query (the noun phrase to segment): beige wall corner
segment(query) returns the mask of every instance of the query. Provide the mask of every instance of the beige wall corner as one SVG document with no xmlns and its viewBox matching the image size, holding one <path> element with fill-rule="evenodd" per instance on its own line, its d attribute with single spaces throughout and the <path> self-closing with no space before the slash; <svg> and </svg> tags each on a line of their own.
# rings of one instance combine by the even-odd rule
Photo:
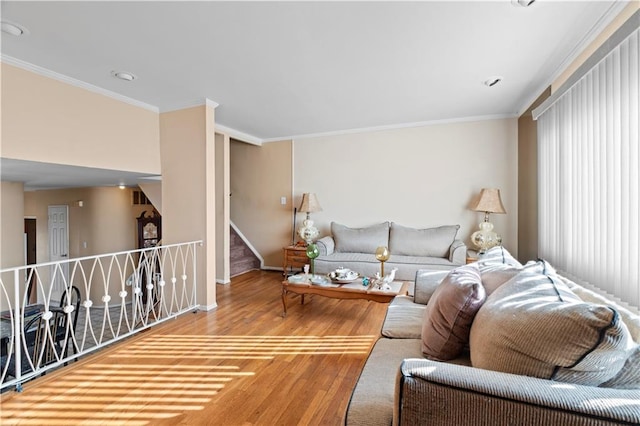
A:
<svg viewBox="0 0 640 426">
<path fill-rule="evenodd" d="M 311 215 L 322 235 L 330 234 L 330 223 L 334 221 L 352 227 L 362 227 L 385 221 L 393 221 L 405 226 L 424 228 L 442 225 L 460 224 L 458 236 L 470 246 L 469 238 L 483 218 L 481 214 L 469 210 L 470 203 L 483 187 L 499 188 L 507 214 L 492 215 L 491 220 L 507 248 L 517 256 L 517 228 L 518 206 L 517 179 L 517 120 L 514 118 L 438 124 L 421 127 L 295 140 L 294 179 L 295 202 L 299 203 L 303 192 L 315 192 L 324 211 Z"/>
<path fill-rule="evenodd" d="M 118 170 L 134 171 L 156 174 L 160 174 L 159 128 L 158 113 L 138 107 L 6 64 L 1 62 L 2 76 L 1 82 L 2 98 L 2 157 L 8 158 Z"/>
<path fill-rule="evenodd" d="M 214 151 L 213 109 L 205 105 L 160 114 L 160 141 L 162 166 L 163 242 L 169 244 L 201 240 L 205 243 L 198 249 L 197 283 L 198 287 L 197 300 L 201 306 L 207 307 L 215 304 L 215 210 L 210 210 L 212 203 L 208 197 L 215 197 L 215 170 L 210 169 L 215 166 Z"/>
<path fill-rule="evenodd" d="M 533 120 L 531 112 L 552 94 L 549 87 L 518 120 L 518 256 L 520 261 L 524 262 L 538 258 L 538 173 L 537 160 L 538 156 L 537 141 L 537 123 Z"/>
<path fill-rule="evenodd" d="M 291 243 L 292 222 L 294 205 L 292 201 L 292 141 L 288 140 L 268 143 L 258 146 L 237 141 L 232 139 L 230 153 L 231 210 L 230 212 L 231 220 L 263 258 L 265 268 L 283 268 L 282 247 Z M 281 197 L 286 197 L 286 204 L 281 204 Z"/>
<path fill-rule="evenodd" d="M 230 185 L 230 139 L 228 135 L 216 133 L 215 138 L 215 143 L 216 177 L 215 179 L 216 187 L 216 278 L 218 283 L 225 284 L 230 283 L 230 196 L 231 192 Z"/>
</svg>

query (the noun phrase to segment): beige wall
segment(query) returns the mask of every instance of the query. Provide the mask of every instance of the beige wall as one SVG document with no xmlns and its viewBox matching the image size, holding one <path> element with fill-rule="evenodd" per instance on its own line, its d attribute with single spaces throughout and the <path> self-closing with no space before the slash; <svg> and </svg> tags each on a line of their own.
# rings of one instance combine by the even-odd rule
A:
<svg viewBox="0 0 640 426">
<path fill-rule="evenodd" d="M 156 112 L 138 107 L 6 64 L 2 62 L 2 157 L 9 158 L 119 170 L 146 172 L 153 174 L 160 174 L 159 127 L 158 116 Z"/>
<path fill-rule="evenodd" d="M 231 220 L 246 237 L 263 258 L 266 268 L 282 268 L 282 247 L 291 243 L 292 214 L 294 205 L 291 200 L 292 188 L 292 142 L 288 140 L 268 143 L 261 146 L 257 146 L 232 140 L 230 152 L 231 208 Z M 286 205 L 280 205 L 280 197 L 286 197 L 287 201 Z"/>
<path fill-rule="evenodd" d="M 162 167 L 163 240 L 165 244 L 179 243 L 200 240 L 204 241 L 204 246 L 199 248 L 197 278 L 198 287 L 197 298 L 201 307 L 209 309 L 215 307 L 215 148 L 214 109 L 206 105 L 160 114 L 160 131 Z"/>
<path fill-rule="evenodd" d="M 24 235 L 23 184 L 11 182 L 0 182 L 0 269 L 14 267 L 23 265 L 25 260 L 24 251 Z M 14 273 L 8 273 L 0 274 L 0 279 L 3 283 L 0 287 L 0 310 L 7 310 L 14 298 Z"/>
<path fill-rule="evenodd" d="M 547 98 L 551 92 L 549 87 L 518 120 L 518 249 L 518 255 L 521 262 L 538 258 L 538 182 L 537 159 L 537 126 L 530 113 Z"/>
<path fill-rule="evenodd" d="M 151 211 L 152 205 L 131 205 L 131 189 L 121 189 L 113 187 L 97 187 L 93 188 L 82 188 L 24 192 L 24 215 L 36 218 L 37 236 L 37 263 L 49 262 L 48 205 L 69 205 L 69 257 L 74 258 L 137 249 L 137 224 L 136 219 L 144 210 Z M 78 206 L 79 200 L 83 200 L 83 207 Z"/>
<path fill-rule="evenodd" d="M 225 284 L 230 282 L 230 171 L 230 140 L 229 135 L 215 134 L 215 160 L 216 164 L 215 168 L 216 198 L 215 212 L 216 220 L 216 282 Z"/>
<path fill-rule="evenodd" d="M 389 220 L 406 226 L 427 227 L 451 224 L 461 224 L 459 236 L 469 244 L 469 237 L 483 218 L 482 214 L 470 211 L 468 205 L 484 186 L 500 188 L 507 215 L 491 215 L 491 220 L 509 250 L 517 255 L 517 119 L 501 119 L 481 121 L 431 125 L 422 127 L 296 140 L 294 144 L 294 180 L 295 202 L 299 204 L 302 192 L 315 192 L 324 211 L 311 215 L 323 236 L 329 233 L 331 220 L 353 227 L 361 227 Z M 298 224 L 304 219 L 300 213 Z"/>
<path fill-rule="evenodd" d="M 140 182 L 139 187 L 144 193 L 148 199 L 153 205 L 160 214 L 162 214 L 162 186 L 161 182 L 155 182 L 151 183 L 147 182 L 144 183 Z"/>
<path fill-rule="evenodd" d="M 24 265 L 24 215 L 23 184 L 14 182 L 0 182 L 0 215 L 1 219 L 0 226 L 0 269 Z"/>
</svg>

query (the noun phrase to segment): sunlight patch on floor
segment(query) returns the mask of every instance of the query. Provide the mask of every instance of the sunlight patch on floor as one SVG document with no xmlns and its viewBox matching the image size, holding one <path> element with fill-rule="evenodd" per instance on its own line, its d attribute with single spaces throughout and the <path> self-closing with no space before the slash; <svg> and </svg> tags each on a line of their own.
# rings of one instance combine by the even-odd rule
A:
<svg viewBox="0 0 640 426">
<path fill-rule="evenodd" d="M 69 374 L 62 376 L 55 381 L 36 386 L 3 402 L 0 417 L 0 424 L 42 425 L 66 425 L 78 423 L 82 418 L 82 424 L 139 426 L 151 424 L 158 420 L 175 417 L 187 411 L 202 410 L 228 383 L 257 373 L 243 371 L 237 366 L 202 365 L 208 361 L 219 360 L 248 359 L 269 360 L 279 356 L 304 355 L 366 355 L 378 336 L 293 336 L 163 335 L 144 338 L 131 343 L 107 356 L 116 360 L 114 364 L 104 363 L 88 364 L 69 370 Z M 201 358 L 201 365 L 187 365 L 179 362 Z M 156 362 L 128 363 L 131 358 L 142 358 Z"/>
<path fill-rule="evenodd" d="M 228 336 L 221 335 L 204 336 L 167 335 L 150 337 L 139 341 L 116 354 L 112 357 L 144 357 L 163 358 L 177 356 L 188 359 L 206 358 L 211 359 L 270 359 L 279 355 L 338 355 L 351 354 L 358 355 L 367 354 L 376 336 L 369 335 L 361 336 Z M 167 353 L 167 349 L 171 349 L 171 354 Z"/>
</svg>

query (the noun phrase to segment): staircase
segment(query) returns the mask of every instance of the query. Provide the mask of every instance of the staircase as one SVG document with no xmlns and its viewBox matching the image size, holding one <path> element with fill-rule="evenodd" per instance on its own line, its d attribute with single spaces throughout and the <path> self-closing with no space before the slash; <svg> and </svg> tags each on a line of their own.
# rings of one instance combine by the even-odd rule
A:
<svg viewBox="0 0 640 426">
<path fill-rule="evenodd" d="M 230 232 L 230 276 L 233 277 L 252 270 L 260 269 L 260 261 L 240 236 L 239 236 L 232 226 Z"/>
</svg>

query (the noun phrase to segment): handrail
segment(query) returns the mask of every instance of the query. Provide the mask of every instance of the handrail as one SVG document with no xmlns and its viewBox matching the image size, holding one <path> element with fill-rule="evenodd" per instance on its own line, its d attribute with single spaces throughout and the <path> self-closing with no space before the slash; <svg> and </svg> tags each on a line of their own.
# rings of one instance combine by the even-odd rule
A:
<svg viewBox="0 0 640 426">
<path fill-rule="evenodd" d="M 23 382 L 81 356 L 198 307 L 196 300 L 197 247 L 202 245 L 202 241 L 187 242 L 37 264 L 0 269 L 0 390 L 14 385 L 20 391 Z M 36 310 L 41 319 L 29 329 L 25 329 Z M 75 286 L 81 296 L 79 300 L 61 296 L 66 292 L 70 296 Z M 34 291 L 38 299 L 33 307 L 27 298 Z"/>
</svg>

